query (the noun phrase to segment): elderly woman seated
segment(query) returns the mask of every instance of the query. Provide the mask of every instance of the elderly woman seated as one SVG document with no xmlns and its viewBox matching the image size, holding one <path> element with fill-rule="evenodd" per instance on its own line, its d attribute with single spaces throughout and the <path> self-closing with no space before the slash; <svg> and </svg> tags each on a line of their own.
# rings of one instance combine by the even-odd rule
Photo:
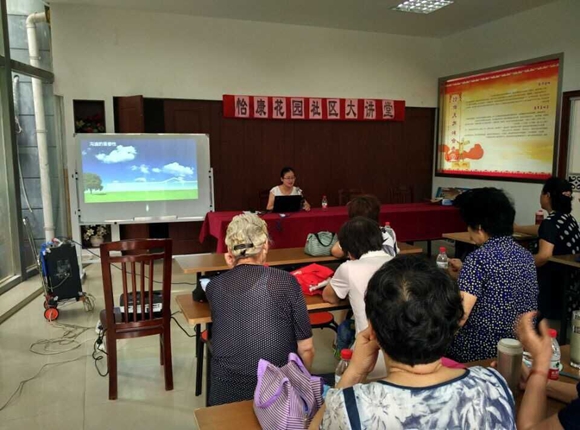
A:
<svg viewBox="0 0 580 430">
<path fill-rule="evenodd" d="M 442 366 L 441 360 L 459 325 L 463 312 L 459 291 L 447 274 L 436 268 L 435 264 L 419 256 L 399 255 L 376 272 L 369 282 L 365 303 L 370 326 L 358 335 L 352 360 L 336 387 L 328 392 L 325 404 L 312 421 L 310 429 L 343 429 L 351 428 L 374 429 L 408 428 L 427 429 L 515 429 L 513 398 L 500 374 L 496 370 L 477 367 L 466 369 L 453 369 Z M 386 378 L 365 384 L 366 376 L 373 367 L 380 349 L 384 354 L 388 374 Z"/>
<path fill-rule="evenodd" d="M 206 291 L 211 310 L 213 324 L 211 341 L 213 348 L 211 367 L 211 385 L 208 404 L 213 405 L 252 399 L 257 382 L 257 367 L 259 359 L 263 358 L 278 366 L 286 364 L 290 352 L 298 353 L 307 368 L 311 366 L 314 356 L 311 327 L 303 294 L 295 278 L 287 272 L 264 266 L 269 246 L 267 227 L 264 221 L 257 216 L 248 214 L 234 217 L 228 227 L 225 241 L 228 249 L 225 258 L 230 270 L 213 279 L 208 285 Z"/>
</svg>

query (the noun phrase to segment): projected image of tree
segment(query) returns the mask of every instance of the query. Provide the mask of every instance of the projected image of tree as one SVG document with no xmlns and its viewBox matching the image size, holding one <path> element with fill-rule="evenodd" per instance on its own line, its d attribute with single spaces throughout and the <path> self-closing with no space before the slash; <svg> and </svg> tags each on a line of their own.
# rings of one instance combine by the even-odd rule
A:
<svg viewBox="0 0 580 430">
<path fill-rule="evenodd" d="M 92 194 L 94 190 L 95 191 L 103 191 L 102 181 L 99 175 L 92 173 L 84 173 L 83 175 L 84 183 L 84 187 L 85 191 L 90 191 L 88 192 Z"/>
<path fill-rule="evenodd" d="M 86 140 L 81 143 L 84 193 L 84 199 L 86 203 L 129 202 L 198 199 L 198 193 L 196 153 L 195 143 L 181 140 L 156 140 L 116 139 L 116 141 L 107 142 Z"/>
</svg>

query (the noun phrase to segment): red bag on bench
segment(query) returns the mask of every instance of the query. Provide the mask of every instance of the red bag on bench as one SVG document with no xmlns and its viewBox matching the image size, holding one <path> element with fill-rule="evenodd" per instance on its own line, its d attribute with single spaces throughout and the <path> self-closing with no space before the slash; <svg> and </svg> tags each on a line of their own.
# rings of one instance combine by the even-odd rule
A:
<svg viewBox="0 0 580 430">
<path fill-rule="evenodd" d="M 322 290 L 325 285 L 320 284 L 328 280 L 333 276 L 334 272 L 332 269 L 318 264 L 311 264 L 289 273 L 295 276 L 302 288 L 303 294 L 310 295 L 322 294 Z"/>
</svg>

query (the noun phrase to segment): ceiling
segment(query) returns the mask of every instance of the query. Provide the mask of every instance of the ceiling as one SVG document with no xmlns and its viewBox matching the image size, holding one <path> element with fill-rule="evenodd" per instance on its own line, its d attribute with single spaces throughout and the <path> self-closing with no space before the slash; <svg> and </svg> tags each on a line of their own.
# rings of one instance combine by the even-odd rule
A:
<svg viewBox="0 0 580 430">
<path fill-rule="evenodd" d="M 398 12 L 390 9 L 398 4 L 400 0 L 51 0 L 50 3 L 64 3 L 161 12 L 220 18 L 302 25 L 427 37 L 444 37 L 473 27 L 549 3 L 557 0 L 455 0 L 454 4 L 427 15 Z"/>
</svg>

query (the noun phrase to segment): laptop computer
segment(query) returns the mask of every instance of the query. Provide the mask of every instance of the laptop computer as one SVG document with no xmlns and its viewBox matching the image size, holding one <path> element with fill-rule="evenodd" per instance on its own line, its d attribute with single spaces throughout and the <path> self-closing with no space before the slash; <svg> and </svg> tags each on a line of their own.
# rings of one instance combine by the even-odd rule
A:
<svg viewBox="0 0 580 430">
<path fill-rule="evenodd" d="M 303 197 L 300 195 L 292 195 L 290 196 L 276 196 L 274 202 L 274 206 L 272 212 L 277 213 L 296 212 L 301 210 L 302 206 Z"/>
</svg>

